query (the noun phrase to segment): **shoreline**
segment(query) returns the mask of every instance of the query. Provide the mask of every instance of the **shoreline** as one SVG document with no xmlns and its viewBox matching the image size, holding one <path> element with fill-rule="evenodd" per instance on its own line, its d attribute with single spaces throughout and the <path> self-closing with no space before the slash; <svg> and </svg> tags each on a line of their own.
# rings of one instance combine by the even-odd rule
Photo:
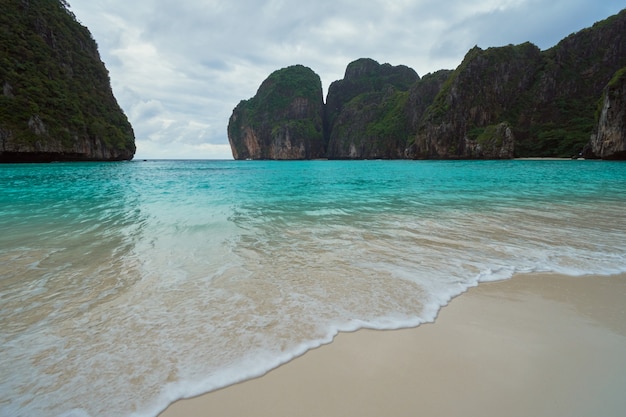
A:
<svg viewBox="0 0 626 417">
<path fill-rule="evenodd" d="M 510 280 L 482 283 L 457 297 L 441 309 L 435 322 L 408 329 L 379 331 L 363 329 L 352 333 L 340 333 L 331 343 L 312 350 L 262 376 L 190 399 L 179 400 L 168 407 L 160 416 L 264 416 L 287 415 L 310 416 L 413 416 L 417 414 L 444 416 L 535 416 L 568 417 L 596 415 L 621 417 L 626 405 L 623 389 L 626 384 L 626 275 L 573 277 L 554 274 L 517 275 Z"/>
</svg>

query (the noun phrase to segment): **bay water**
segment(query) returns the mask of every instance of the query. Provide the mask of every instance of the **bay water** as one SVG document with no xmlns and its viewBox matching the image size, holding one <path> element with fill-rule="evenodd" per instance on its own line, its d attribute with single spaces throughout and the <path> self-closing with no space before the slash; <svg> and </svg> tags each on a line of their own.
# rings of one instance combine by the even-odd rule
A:
<svg viewBox="0 0 626 417">
<path fill-rule="evenodd" d="M 510 278 L 514 274 L 550 271 L 575 277 L 590 274 L 610 275 L 626 271 L 626 165 L 616 161 L 497 161 L 139 161 L 115 163 L 71 163 L 0 165 L 0 416 L 154 416 L 178 398 L 197 395 L 262 374 L 318 345 L 330 342 L 337 332 L 362 328 L 391 329 L 414 326 L 434 320 L 440 308 L 478 282 Z"/>
</svg>

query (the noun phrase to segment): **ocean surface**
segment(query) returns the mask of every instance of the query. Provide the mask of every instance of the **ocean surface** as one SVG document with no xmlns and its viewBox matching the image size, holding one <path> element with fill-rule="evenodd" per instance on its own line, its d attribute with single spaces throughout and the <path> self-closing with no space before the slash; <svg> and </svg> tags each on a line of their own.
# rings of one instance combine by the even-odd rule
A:
<svg viewBox="0 0 626 417">
<path fill-rule="evenodd" d="M 262 374 L 318 345 L 329 342 L 337 332 L 361 328 L 394 329 L 432 321 L 448 300 L 480 282 L 510 278 L 513 274 L 550 271 L 573 276 L 626 272 L 626 163 L 594 161 L 512 161 L 139 161 L 119 163 L 64 163 L 0 166 L 0 416 L 154 416 L 178 398 L 196 395 Z"/>
</svg>

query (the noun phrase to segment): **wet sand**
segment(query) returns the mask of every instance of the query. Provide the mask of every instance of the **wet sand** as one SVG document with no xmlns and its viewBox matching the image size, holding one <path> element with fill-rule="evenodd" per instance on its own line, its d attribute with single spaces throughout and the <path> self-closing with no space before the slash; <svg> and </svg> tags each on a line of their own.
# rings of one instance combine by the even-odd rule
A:
<svg viewBox="0 0 626 417">
<path fill-rule="evenodd" d="M 567 277 L 556 275 L 535 274 L 518 276 L 506 281 L 482 284 L 457 297 L 441 310 L 435 322 L 412 329 L 389 331 L 362 330 L 338 335 L 332 343 L 313 350 L 261 377 L 194 398 L 173 403 L 161 416 L 327 416 L 448 416 L 479 416 L 622 417 L 626 411 L 626 274 L 608 277 Z"/>
</svg>

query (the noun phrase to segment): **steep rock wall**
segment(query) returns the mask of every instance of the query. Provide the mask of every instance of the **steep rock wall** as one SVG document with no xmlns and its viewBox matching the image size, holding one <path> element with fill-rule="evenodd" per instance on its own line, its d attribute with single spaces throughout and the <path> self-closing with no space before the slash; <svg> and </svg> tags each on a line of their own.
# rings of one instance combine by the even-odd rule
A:
<svg viewBox="0 0 626 417">
<path fill-rule="evenodd" d="M 590 143 L 592 155 L 598 157 L 605 159 L 618 159 L 622 160 L 626 159 L 626 67 L 618 71 L 615 76 L 607 86 L 603 95 L 601 112 L 599 118 L 597 130 L 592 137 Z"/>
<path fill-rule="evenodd" d="M 328 159 L 374 159 L 378 158 L 391 159 L 403 158 L 410 127 L 405 108 L 408 97 L 408 90 L 420 79 L 415 71 L 405 66 L 393 66 L 389 64 L 380 64 L 372 59 L 362 58 L 349 64 L 346 69 L 344 79 L 332 83 L 328 91 L 326 110 L 326 129 L 328 140 Z"/>
<path fill-rule="evenodd" d="M 456 159 L 475 158 L 512 158 L 514 154 L 514 136 L 509 127 L 510 120 L 516 116 L 511 112 L 520 93 L 531 87 L 541 62 L 541 54 L 538 48 L 530 43 L 484 50 L 476 47 L 469 51 L 461 65 L 453 73 L 426 112 L 413 143 L 409 148 L 408 154 L 414 158 Z"/>
<path fill-rule="evenodd" d="M 484 49 L 476 47 L 469 51 L 455 71 L 440 71 L 420 79 L 413 69 L 403 66 L 381 65 L 371 59 L 363 58 L 348 64 L 344 78 L 330 85 L 323 114 L 325 156 L 332 159 L 406 158 L 419 159 L 499 159 L 520 156 L 578 156 L 597 125 L 595 114 L 603 89 L 617 70 L 626 66 L 626 9 L 619 13 L 567 37 L 552 48 L 542 52 L 532 43 Z M 274 127 L 275 139 L 271 144 L 264 139 L 258 124 L 245 122 L 243 130 L 246 139 L 232 142 L 234 157 L 239 158 L 243 153 L 236 143 L 247 143 L 247 157 L 260 158 L 276 157 L 282 151 L 281 157 L 310 158 L 310 154 L 320 155 L 318 147 L 314 153 L 306 142 L 293 142 L 292 135 Z M 239 107 L 232 116 L 235 123 L 249 117 Z M 609 110 L 605 110 L 607 122 L 616 118 Z M 308 137 L 317 137 L 318 129 L 309 129 Z M 258 108 L 263 99 L 258 95 L 258 101 L 251 107 Z"/>
<path fill-rule="evenodd" d="M 516 139 L 516 152 L 521 156 L 576 156 L 588 142 L 596 124 L 595 116 L 598 102 L 602 96 L 604 88 L 618 70 L 626 65 L 626 9 L 617 14 L 568 36 L 562 40 L 558 44 L 542 53 L 542 67 L 531 90 L 521 98 L 524 104 L 521 108 L 519 122 L 514 128 Z"/>
<path fill-rule="evenodd" d="M 229 120 L 228 131 L 228 138 L 235 159 L 312 159 L 325 157 L 326 153 L 323 126 L 324 105 L 320 77 L 309 68 L 299 65 L 275 71 L 264 81 L 253 98 L 240 102 L 234 110 Z"/>
<path fill-rule="evenodd" d="M 131 126 L 112 93 L 107 70 L 100 59 L 96 44 L 88 30 L 78 22 L 65 1 L 35 0 L 26 1 L 2 0 L 2 12 L 0 16 L 0 144 L 0 162 L 34 162 L 92 160 L 131 160 L 135 151 L 134 134 Z"/>
<path fill-rule="evenodd" d="M 405 112 L 410 128 L 413 133 L 417 132 L 425 113 L 434 101 L 446 82 L 454 72 L 451 70 L 440 70 L 434 73 L 430 73 L 425 75 L 410 88 L 409 92 L 409 96 L 406 103 Z"/>
</svg>

